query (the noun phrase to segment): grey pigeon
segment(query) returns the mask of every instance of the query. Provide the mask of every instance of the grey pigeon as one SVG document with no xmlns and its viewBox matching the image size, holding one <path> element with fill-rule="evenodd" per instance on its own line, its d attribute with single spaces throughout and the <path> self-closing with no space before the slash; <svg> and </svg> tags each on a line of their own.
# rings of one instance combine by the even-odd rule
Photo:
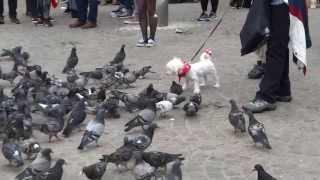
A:
<svg viewBox="0 0 320 180">
<path fill-rule="evenodd" d="M 38 142 L 33 139 L 27 139 L 25 140 L 20 143 L 20 147 L 22 148 L 22 152 L 27 156 L 27 159 L 32 160 L 36 158 L 37 154 L 41 151 L 41 147 L 39 143 L 40 142 Z"/>
<path fill-rule="evenodd" d="M 166 180 L 182 180 L 182 176 L 183 178 L 181 167 L 182 163 L 180 159 L 176 159 L 176 160 L 167 164 L 165 179 Z"/>
<path fill-rule="evenodd" d="M 102 159 L 101 158 L 100 162 L 84 167 L 83 166 L 82 173 L 84 173 L 88 179 L 93 180 L 101 180 L 101 179 L 105 173 L 106 171 L 107 166 L 107 162 L 106 162 Z"/>
<path fill-rule="evenodd" d="M 147 105 L 150 104 L 150 100 L 146 98 L 142 97 L 132 94 L 126 93 L 116 90 L 112 90 L 111 93 L 114 97 L 118 99 L 125 104 L 126 109 L 130 112 L 132 112 L 137 109 L 142 109 L 146 108 Z"/>
<path fill-rule="evenodd" d="M 256 120 L 256 119 L 251 111 L 247 109 L 244 109 L 246 114 L 248 115 L 249 119 L 249 125 L 248 130 L 249 134 L 252 138 L 255 144 L 261 144 L 264 148 L 271 149 L 272 149 L 271 147 L 265 131 L 264 124 Z"/>
<path fill-rule="evenodd" d="M 173 154 L 161 152 L 153 151 L 149 152 L 143 152 L 143 160 L 150 164 L 152 166 L 156 168 L 157 169 L 161 167 L 166 167 L 167 164 L 174 161 L 178 159 L 180 160 L 184 160 L 184 156 L 183 158 L 182 154 Z"/>
<path fill-rule="evenodd" d="M 175 81 L 172 81 L 172 83 L 170 87 L 170 92 L 175 94 L 180 95 L 184 92 L 183 91 L 182 85 L 181 85 Z"/>
<path fill-rule="evenodd" d="M 142 151 L 146 150 L 151 144 L 153 139 L 155 129 L 159 127 L 158 126 L 156 123 L 153 123 L 142 130 L 144 131 L 140 134 L 135 135 L 131 136 L 127 136 L 124 138 L 124 142 L 130 143 L 134 145 L 137 150 Z"/>
<path fill-rule="evenodd" d="M 235 133 L 240 132 L 246 132 L 246 124 L 243 112 L 241 111 L 240 110 L 235 101 L 236 100 L 231 99 L 230 102 L 231 106 L 231 110 L 228 117 L 229 117 L 229 121 L 234 128 L 235 132 L 234 130 Z"/>
<path fill-rule="evenodd" d="M 124 59 L 125 61 L 126 56 L 125 49 L 124 51 L 125 46 L 124 43 L 121 47 L 120 51 L 116 54 L 114 58 L 110 63 L 111 65 L 116 64 L 123 63 Z"/>
<path fill-rule="evenodd" d="M 196 94 L 192 95 L 189 99 L 189 103 L 188 101 L 183 107 L 184 112 L 185 111 L 186 116 L 193 116 L 197 115 L 198 110 L 199 111 L 201 103 L 202 103 L 202 98 L 201 94 Z"/>
<path fill-rule="evenodd" d="M 114 152 L 108 155 L 103 155 L 104 162 L 105 161 L 109 163 L 112 163 L 116 165 L 118 169 L 121 167 L 123 167 L 127 169 L 132 169 L 135 164 L 135 161 L 134 152 L 138 150 L 136 148 L 131 142 L 127 141 L 124 141 L 124 145 L 123 145 L 120 147 Z"/>
<path fill-rule="evenodd" d="M 258 177 L 257 175 L 257 180 L 277 180 L 277 179 L 273 177 L 265 171 L 263 167 L 261 166 L 263 165 L 257 164 L 254 166 L 254 171 L 257 171 Z"/>
<path fill-rule="evenodd" d="M 40 173 L 35 176 L 34 180 L 61 180 L 63 175 L 63 165 L 66 164 L 65 160 L 63 159 L 58 159 L 53 167 L 45 171 Z"/>
<path fill-rule="evenodd" d="M 74 107 L 71 112 L 70 116 L 68 117 L 67 124 L 62 133 L 65 137 L 69 137 L 74 128 L 79 127 L 82 122 L 86 119 L 87 114 L 85 110 L 86 110 L 85 104 L 85 100 L 83 99 L 81 99 Z"/>
<path fill-rule="evenodd" d="M 67 60 L 66 64 L 62 72 L 64 73 L 68 73 L 72 71 L 74 71 L 75 68 L 78 63 L 78 58 L 76 50 L 76 47 L 73 47 L 71 51 L 71 53 L 68 59 Z"/>
<path fill-rule="evenodd" d="M 8 160 L 11 166 L 11 164 L 17 167 L 23 166 L 24 164 L 24 162 L 22 156 L 22 151 L 19 145 L 15 143 L 11 140 L 7 138 L 6 137 L 3 141 L 2 149 L 2 153 L 7 160 Z"/>
<path fill-rule="evenodd" d="M 33 180 L 33 179 L 36 175 L 49 169 L 51 165 L 51 153 L 53 153 L 51 149 L 49 148 L 44 148 L 46 149 L 42 149 L 40 153 L 38 154 L 36 158 L 29 166 L 16 176 L 15 180 Z"/>
<path fill-rule="evenodd" d="M 135 152 L 134 155 L 136 162 L 136 164 L 133 170 L 134 175 L 136 180 L 150 180 L 154 178 L 155 178 L 155 168 L 151 166 L 151 165 L 147 163 L 143 160 L 142 153 L 140 152 Z"/>
<path fill-rule="evenodd" d="M 44 122 L 46 123 L 40 125 L 39 130 L 43 133 L 49 136 L 49 143 L 51 143 L 52 136 L 53 137 L 54 137 L 58 140 L 60 140 L 59 136 L 58 138 L 58 133 L 62 131 L 64 126 L 64 118 L 65 110 L 63 106 L 58 104 L 47 112 L 47 122 Z M 46 109 L 45 110 L 46 112 Z"/>
<path fill-rule="evenodd" d="M 103 134 L 105 126 L 105 124 L 104 120 L 106 115 L 106 111 L 104 108 L 100 108 L 97 113 L 95 119 L 94 119 L 89 122 L 83 135 L 79 146 L 78 147 L 79 150 L 81 150 L 86 146 L 91 143 L 95 141 L 98 146 L 98 141 L 102 134 Z"/>
<path fill-rule="evenodd" d="M 156 109 L 155 104 L 152 104 L 148 107 L 140 111 L 135 117 L 125 124 L 125 132 L 127 132 L 136 127 L 140 127 L 139 126 L 143 127 L 145 125 L 150 125 L 155 120 L 156 116 Z"/>
</svg>

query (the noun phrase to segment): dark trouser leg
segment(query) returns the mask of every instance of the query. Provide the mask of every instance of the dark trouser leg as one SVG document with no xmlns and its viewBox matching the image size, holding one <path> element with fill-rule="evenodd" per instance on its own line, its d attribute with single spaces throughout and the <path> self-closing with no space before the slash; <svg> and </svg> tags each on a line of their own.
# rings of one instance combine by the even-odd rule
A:
<svg viewBox="0 0 320 180">
<path fill-rule="evenodd" d="M 96 22 L 97 21 L 98 7 L 98 1 L 96 0 L 89 0 L 89 9 L 88 20 L 92 22 Z"/>
<path fill-rule="evenodd" d="M 158 22 L 158 16 L 156 14 L 156 0 L 148 0 L 147 5 L 148 16 L 149 20 L 150 32 L 150 39 L 155 40 L 155 36 Z"/>
<path fill-rule="evenodd" d="M 26 14 L 30 13 L 31 11 L 31 6 L 30 8 L 31 4 L 31 0 L 26 0 Z"/>
<path fill-rule="evenodd" d="M 12 19 L 13 18 L 17 17 L 17 11 L 16 13 L 17 7 L 17 0 L 8 0 L 9 11 L 9 15 Z"/>
<path fill-rule="evenodd" d="M 0 17 L 3 17 L 4 8 L 4 4 L 3 0 L 0 0 Z"/>
<path fill-rule="evenodd" d="M 289 38 L 289 17 L 288 6 L 284 4 L 280 5 L 271 7 L 271 37 L 268 43 L 267 58 L 265 68 L 265 73 L 263 78 L 260 84 L 260 90 L 257 94 L 257 97 L 274 104 L 277 95 L 281 95 L 285 96 L 290 95 L 290 82 L 288 72 L 289 74 L 289 52 L 288 48 Z"/>
<path fill-rule="evenodd" d="M 43 0 L 43 18 L 45 19 L 49 19 L 50 14 L 51 2 L 50 0 Z"/>
<path fill-rule="evenodd" d="M 211 0 L 212 8 L 212 12 L 216 13 L 219 3 L 219 0 Z"/>
<path fill-rule="evenodd" d="M 201 0 L 201 7 L 203 12 L 206 12 L 207 11 L 208 1 L 210 0 Z"/>
<path fill-rule="evenodd" d="M 37 11 L 38 17 L 39 17 L 43 18 L 43 0 L 37 0 Z"/>
<path fill-rule="evenodd" d="M 78 8 L 79 18 L 80 21 L 85 22 L 86 22 L 87 18 L 88 4 L 88 0 L 76 0 Z"/>
<path fill-rule="evenodd" d="M 37 0 L 29 0 L 30 6 L 30 11 L 33 18 L 35 18 L 39 16 L 39 14 L 37 6 Z"/>
<path fill-rule="evenodd" d="M 138 10 L 139 18 L 139 22 L 141 30 L 142 36 L 144 41 L 147 42 L 148 40 L 148 31 L 147 27 L 148 23 L 147 10 L 147 2 L 145 2 L 149 0 L 137 0 Z"/>
</svg>

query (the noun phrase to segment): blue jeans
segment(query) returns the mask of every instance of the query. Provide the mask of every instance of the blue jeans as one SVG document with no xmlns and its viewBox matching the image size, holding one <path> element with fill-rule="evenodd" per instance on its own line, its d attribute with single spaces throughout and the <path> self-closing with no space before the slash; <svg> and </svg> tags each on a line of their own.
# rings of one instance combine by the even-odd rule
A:
<svg viewBox="0 0 320 180">
<path fill-rule="evenodd" d="M 98 9 L 98 0 L 76 0 L 78 8 L 79 12 L 78 10 L 79 19 L 80 21 L 85 22 L 88 20 L 88 21 L 95 22 L 97 21 Z M 89 9 L 89 14 L 88 11 L 88 7 Z"/>
<path fill-rule="evenodd" d="M 134 4 L 133 0 L 119 0 L 120 4 L 124 5 L 126 9 L 130 11 L 131 14 L 133 12 L 133 8 Z"/>
</svg>

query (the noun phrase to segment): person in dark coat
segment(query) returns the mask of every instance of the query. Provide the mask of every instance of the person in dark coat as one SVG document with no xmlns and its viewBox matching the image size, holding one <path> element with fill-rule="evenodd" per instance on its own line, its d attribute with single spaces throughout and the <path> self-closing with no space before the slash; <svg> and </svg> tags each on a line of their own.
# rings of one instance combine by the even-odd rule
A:
<svg viewBox="0 0 320 180">
<path fill-rule="evenodd" d="M 267 46 L 266 59 L 266 63 L 264 69 L 264 75 L 260 83 L 260 90 L 256 94 L 256 96 L 253 101 L 243 106 L 243 108 L 247 109 L 254 113 L 276 110 L 276 101 L 285 102 L 290 102 L 292 98 L 291 97 L 291 88 L 289 76 L 289 50 L 288 46 L 289 42 L 289 30 L 290 26 L 289 9 L 287 4 L 285 4 L 284 0 L 270 0 L 271 8 L 271 14 L 270 37 Z"/>
</svg>

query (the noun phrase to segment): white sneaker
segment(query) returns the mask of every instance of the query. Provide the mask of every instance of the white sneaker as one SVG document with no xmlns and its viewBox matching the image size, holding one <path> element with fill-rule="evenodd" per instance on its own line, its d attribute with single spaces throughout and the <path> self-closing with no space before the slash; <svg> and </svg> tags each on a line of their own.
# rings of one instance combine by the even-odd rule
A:
<svg viewBox="0 0 320 180">
<path fill-rule="evenodd" d="M 154 40 L 150 39 L 149 38 L 147 45 L 145 46 L 149 47 L 153 47 L 157 44 L 156 43 Z"/>
<path fill-rule="evenodd" d="M 148 44 L 142 39 L 140 39 L 136 45 L 138 47 L 144 47 Z"/>
</svg>

